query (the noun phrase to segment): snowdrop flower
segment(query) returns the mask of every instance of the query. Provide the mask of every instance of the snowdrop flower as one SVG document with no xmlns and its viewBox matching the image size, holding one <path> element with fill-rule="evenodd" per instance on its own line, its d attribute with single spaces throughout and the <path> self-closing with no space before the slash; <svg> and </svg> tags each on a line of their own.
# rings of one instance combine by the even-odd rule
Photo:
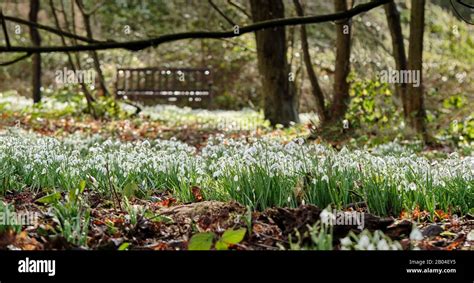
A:
<svg viewBox="0 0 474 283">
<path fill-rule="evenodd" d="M 386 240 L 385 239 L 381 239 L 377 244 L 377 250 L 389 250 L 390 248 Z"/>
<path fill-rule="evenodd" d="M 391 250 L 402 250 L 402 247 L 399 242 L 395 242 L 391 244 L 390 247 Z"/>
<path fill-rule="evenodd" d="M 415 183 L 411 182 L 408 186 L 409 190 L 414 191 L 417 189 L 417 185 Z"/>
<path fill-rule="evenodd" d="M 352 245 L 352 242 L 349 237 L 344 237 L 346 238 L 342 238 L 340 241 L 341 245 L 344 246 L 348 246 Z"/>
<path fill-rule="evenodd" d="M 326 209 L 325 209 L 321 212 L 320 216 L 321 222 L 325 224 L 331 225 L 333 224 L 335 219 L 336 219 L 334 214 L 331 213 L 331 212 Z"/>
<path fill-rule="evenodd" d="M 213 177 L 216 178 L 217 178 L 221 176 L 222 172 L 218 170 L 219 171 L 215 171 L 213 174 Z"/>
<path fill-rule="evenodd" d="M 414 226 L 410 234 L 410 240 L 416 241 L 420 241 L 423 240 L 423 236 L 419 229 L 415 226 Z"/>
<path fill-rule="evenodd" d="M 368 236 L 366 235 L 362 235 L 359 240 L 357 245 L 360 249 L 365 250 L 369 247 L 370 243 L 370 240 Z"/>
<path fill-rule="evenodd" d="M 233 182 L 238 182 L 239 178 L 238 175 L 235 175 L 233 179 L 235 181 Z"/>
<path fill-rule="evenodd" d="M 323 181 L 327 183 L 329 183 L 329 177 L 326 175 L 325 175 L 320 179 Z"/>
</svg>

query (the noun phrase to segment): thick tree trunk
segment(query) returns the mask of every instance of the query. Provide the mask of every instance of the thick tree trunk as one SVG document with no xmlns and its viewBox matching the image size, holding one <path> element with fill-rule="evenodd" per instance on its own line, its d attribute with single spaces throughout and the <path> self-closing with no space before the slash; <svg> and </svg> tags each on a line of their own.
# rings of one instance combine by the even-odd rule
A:
<svg viewBox="0 0 474 283">
<path fill-rule="evenodd" d="M 401 27 L 400 14 L 394 1 L 384 5 L 388 26 L 390 31 L 392 42 L 392 50 L 396 65 L 396 69 L 400 71 L 407 70 L 407 61 L 404 44 L 404 40 Z M 403 107 L 404 114 L 408 113 L 407 112 L 407 106 L 406 91 L 407 87 L 405 83 L 395 84 L 396 90 L 396 96 L 397 105 L 400 100 Z"/>
<path fill-rule="evenodd" d="M 336 22 L 336 53 L 335 72 L 333 92 L 333 99 L 331 107 L 331 115 L 330 119 L 332 123 L 337 123 L 343 120 L 345 114 L 348 108 L 348 105 L 350 101 L 349 90 L 350 85 L 347 79 L 350 72 L 351 33 L 351 20 L 349 19 Z M 336 12 L 342 12 L 347 10 L 348 6 L 346 0 L 335 0 L 334 5 Z"/>
<path fill-rule="evenodd" d="M 317 111 L 321 125 L 325 123 L 327 119 L 327 115 L 325 105 L 325 101 L 324 94 L 321 88 L 316 74 L 313 68 L 310 55 L 308 39 L 306 27 L 305 25 L 301 25 L 300 30 L 301 43 L 302 45 L 303 59 L 308 76 L 311 84 L 312 90 L 313 95 L 316 101 Z M 304 15 L 304 10 L 302 6 L 298 0 L 294 0 L 295 8 L 298 16 L 303 17 Z"/>
<path fill-rule="evenodd" d="M 428 138 L 425 121 L 426 115 L 424 106 L 423 95 L 422 72 L 424 23 L 424 10 L 425 0 L 412 0 L 412 4 L 409 41 L 408 60 L 408 70 L 419 72 L 419 78 L 420 80 L 418 88 L 413 83 L 407 85 L 407 120 L 409 128 L 419 134 L 421 134 L 426 142 Z"/>
<path fill-rule="evenodd" d="M 294 83 L 291 79 L 290 68 L 287 57 L 287 47 L 285 27 L 277 27 L 256 32 L 257 51 L 259 71 L 262 78 L 264 106 L 264 110 L 265 118 L 269 120 L 272 125 L 281 124 L 284 126 L 289 126 L 291 122 L 299 122 L 297 107 L 297 97 Z M 264 0 L 250 0 L 251 11 L 254 22 L 258 22 L 268 20 L 280 18 L 284 18 L 285 9 L 282 0 L 276 0 L 272 1 Z"/>
<path fill-rule="evenodd" d="M 32 57 L 32 97 L 35 104 L 41 101 L 41 57 L 40 53 L 35 53 Z M 29 21 L 36 23 L 38 18 L 38 13 L 40 8 L 40 4 L 39 0 L 30 0 Z M 30 35 L 32 44 L 35 48 L 41 45 L 41 37 L 36 27 L 30 27 Z"/>
</svg>

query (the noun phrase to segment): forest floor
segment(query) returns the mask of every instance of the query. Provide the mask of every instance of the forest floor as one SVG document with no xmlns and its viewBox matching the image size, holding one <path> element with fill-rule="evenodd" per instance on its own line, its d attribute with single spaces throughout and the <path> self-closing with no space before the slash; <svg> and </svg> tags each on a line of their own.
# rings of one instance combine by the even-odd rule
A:
<svg viewBox="0 0 474 283">
<path fill-rule="evenodd" d="M 327 144 L 320 141 L 305 141 L 302 137 L 309 135 L 311 124 L 298 125 L 290 129 L 270 129 L 263 125 L 254 129 L 203 126 L 195 121 L 178 125 L 145 117 L 130 119 L 97 120 L 69 115 L 44 118 L 30 114 L 6 111 L 2 115 L 0 126 L 0 207 L 5 225 L 0 226 L 0 249 L 42 250 L 63 249 L 161 250 L 210 249 L 262 250 L 301 249 L 325 250 L 352 249 L 356 250 L 415 249 L 442 250 L 472 250 L 474 241 L 474 158 L 471 153 L 462 154 L 451 148 L 445 148 L 440 152 L 422 150 L 416 151 L 399 143 L 384 144 L 371 148 L 347 149 L 344 143 Z M 23 225 L 10 220 L 27 213 L 35 217 L 33 225 Z"/>
</svg>

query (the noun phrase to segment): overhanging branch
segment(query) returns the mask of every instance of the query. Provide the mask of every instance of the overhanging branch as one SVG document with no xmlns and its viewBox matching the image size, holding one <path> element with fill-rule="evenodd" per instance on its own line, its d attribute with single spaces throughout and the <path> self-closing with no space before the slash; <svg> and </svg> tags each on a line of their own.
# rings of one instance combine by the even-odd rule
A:
<svg viewBox="0 0 474 283">
<path fill-rule="evenodd" d="M 119 49 L 124 49 L 132 51 L 137 51 L 151 47 L 155 47 L 161 44 L 186 39 L 212 39 L 231 38 L 240 36 L 244 34 L 259 31 L 264 29 L 305 24 L 312 24 L 333 21 L 350 18 L 354 16 L 390 2 L 390 0 L 375 0 L 368 3 L 360 4 L 349 10 L 326 15 L 288 18 L 265 21 L 246 26 L 240 27 L 238 32 L 232 31 L 215 32 L 203 31 L 168 34 L 150 39 L 125 42 L 108 42 L 94 43 L 87 45 L 59 46 L 23 47 L 17 46 L 13 46 L 9 49 L 0 45 L 0 52 L 21 52 L 42 53 L 65 52 L 76 52 L 96 50 Z"/>
<path fill-rule="evenodd" d="M 76 39 L 84 42 L 91 43 L 99 43 L 104 42 L 92 39 L 75 34 L 63 31 L 58 30 L 52 27 L 36 23 L 26 20 L 19 18 L 4 15 L 5 20 L 17 23 L 26 25 L 30 27 L 35 27 L 42 30 L 62 36 L 63 36 Z"/>
<path fill-rule="evenodd" d="M 0 63 L 0 66 L 6 66 L 14 64 L 31 56 L 33 54 L 31 53 L 27 53 L 27 54 L 20 56 L 10 61 Z"/>
<path fill-rule="evenodd" d="M 208 0 L 209 3 L 214 10 L 219 14 L 233 27 L 236 25 L 235 22 L 234 23 L 230 17 L 229 17 L 221 10 L 219 8 L 212 0 Z"/>
</svg>

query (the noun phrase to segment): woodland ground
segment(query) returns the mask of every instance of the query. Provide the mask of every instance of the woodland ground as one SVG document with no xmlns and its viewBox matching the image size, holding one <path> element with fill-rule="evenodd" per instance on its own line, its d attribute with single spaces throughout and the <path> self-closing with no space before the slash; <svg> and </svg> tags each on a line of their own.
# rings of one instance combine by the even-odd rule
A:
<svg viewBox="0 0 474 283">
<path fill-rule="evenodd" d="M 345 249 L 367 250 L 382 249 L 409 249 L 472 250 L 474 215 L 474 162 L 472 142 L 461 142 L 455 147 L 448 144 L 438 148 L 424 148 L 420 143 L 398 140 L 388 143 L 376 144 L 347 137 L 336 142 L 306 139 L 312 130 L 311 115 L 302 115 L 303 122 L 288 129 L 271 129 L 265 124 L 261 114 L 252 110 L 226 111 L 193 110 L 171 106 L 146 107 L 139 116 L 132 116 L 114 106 L 103 110 L 112 113 L 109 118 L 97 120 L 76 113 L 77 106 L 52 99 L 32 108 L 25 99 L 3 96 L 1 101 L 0 144 L 0 212 L 12 214 L 26 212 L 35 212 L 39 220 L 30 226 L 9 223 L 0 227 L 0 248 L 32 250 L 53 249 L 150 249 L 154 250 L 181 249 L 316 249 L 320 250 Z M 355 223 L 328 223 L 342 215 L 363 215 L 363 230 Z"/>
</svg>

